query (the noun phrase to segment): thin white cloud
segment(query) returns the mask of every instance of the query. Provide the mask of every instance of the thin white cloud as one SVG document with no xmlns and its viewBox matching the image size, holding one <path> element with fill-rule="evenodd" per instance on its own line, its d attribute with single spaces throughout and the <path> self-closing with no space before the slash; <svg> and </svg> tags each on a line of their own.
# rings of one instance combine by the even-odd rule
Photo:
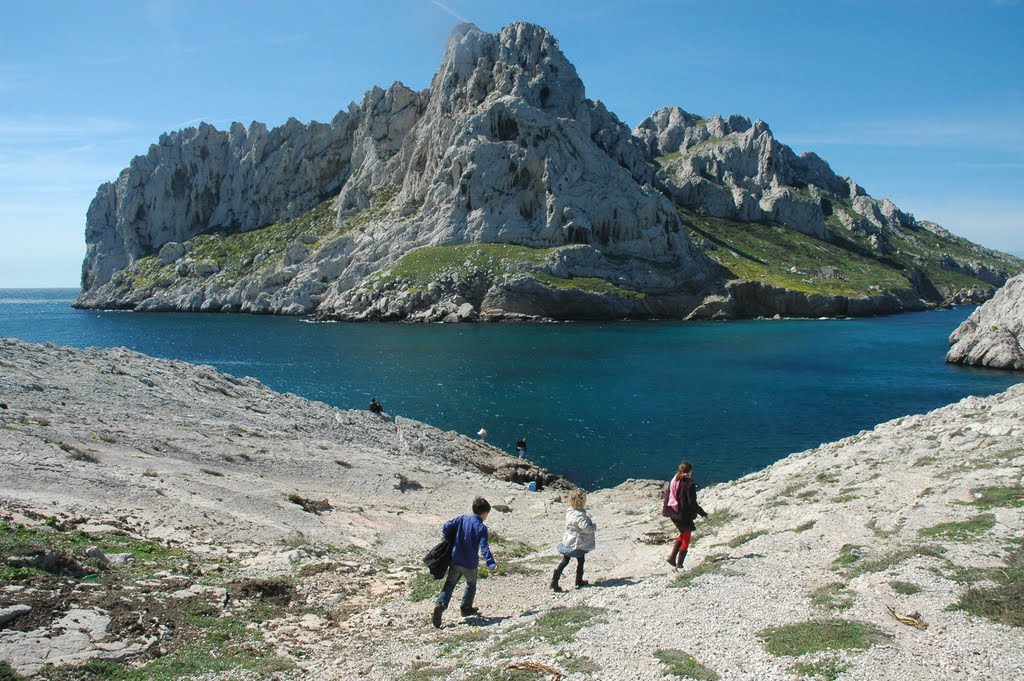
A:
<svg viewBox="0 0 1024 681">
<path fill-rule="evenodd" d="M 467 22 L 468 20 L 462 16 L 448 5 L 440 0 L 431 0 L 431 3 L 453 17 L 462 22 Z"/>
</svg>

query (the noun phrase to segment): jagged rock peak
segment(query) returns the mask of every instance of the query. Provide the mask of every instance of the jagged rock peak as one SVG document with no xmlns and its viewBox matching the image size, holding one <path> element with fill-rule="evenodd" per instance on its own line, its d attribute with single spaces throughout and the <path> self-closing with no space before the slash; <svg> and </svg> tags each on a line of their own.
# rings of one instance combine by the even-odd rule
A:
<svg viewBox="0 0 1024 681">
<path fill-rule="evenodd" d="M 496 34 L 483 32 L 473 24 L 463 23 L 456 26 L 448 41 L 444 57 L 431 85 L 432 96 L 452 96 L 452 106 L 457 109 L 480 104 L 488 96 L 493 94 L 514 96 L 533 106 L 562 117 L 578 118 L 585 99 L 585 88 L 573 65 L 562 52 L 556 39 L 544 28 L 534 24 L 519 22 L 508 25 Z"/>
</svg>

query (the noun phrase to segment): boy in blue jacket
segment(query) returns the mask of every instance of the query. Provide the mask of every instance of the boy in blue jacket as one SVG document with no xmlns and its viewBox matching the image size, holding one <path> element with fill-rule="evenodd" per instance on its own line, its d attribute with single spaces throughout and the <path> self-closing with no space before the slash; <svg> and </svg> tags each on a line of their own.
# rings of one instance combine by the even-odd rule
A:
<svg viewBox="0 0 1024 681">
<path fill-rule="evenodd" d="M 463 617 L 479 614 L 479 610 L 473 606 L 477 583 L 478 551 L 482 553 L 486 564 L 492 572 L 498 567 L 488 545 L 488 531 L 484 523 L 491 508 L 486 499 L 477 496 L 472 505 L 472 514 L 461 515 L 446 522 L 443 529 L 443 536 L 453 538 L 452 557 L 444 585 L 436 600 L 432 616 L 433 627 L 440 628 L 444 611 L 448 606 L 455 587 L 460 578 L 466 578 L 466 585 L 460 608 Z"/>
</svg>

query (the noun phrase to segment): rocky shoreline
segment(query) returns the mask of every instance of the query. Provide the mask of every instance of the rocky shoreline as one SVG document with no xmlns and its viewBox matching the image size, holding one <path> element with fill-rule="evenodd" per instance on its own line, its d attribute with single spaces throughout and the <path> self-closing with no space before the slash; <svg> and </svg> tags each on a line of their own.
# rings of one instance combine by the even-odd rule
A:
<svg viewBox="0 0 1024 681">
<path fill-rule="evenodd" d="M 589 494 L 599 545 L 587 562 L 591 587 L 556 595 L 546 587 L 563 521 L 566 481 L 477 441 L 399 417 L 394 421 L 273 392 L 257 381 L 123 350 L 81 350 L 0 339 L 0 668 L 55 681 L 136 668 L 141 677 L 227 679 L 486 679 L 505 673 L 538 679 L 539 669 L 554 669 L 565 679 L 662 679 L 666 673 L 728 679 L 1004 679 L 1024 677 L 1024 631 L 1019 599 L 1024 527 L 1024 384 L 988 398 L 969 398 L 927 414 L 910 416 L 785 459 L 755 474 L 701 491 L 701 503 L 711 514 L 680 573 L 666 565 L 668 524 L 660 515 L 660 482 L 634 481 Z M 479 582 L 480 617 L 462 619 L 449 610 L 442 630 L 429 625 L 429 612 L 438 584 L 428 579 L 419 558 L 435 543 L 441 522 L 464 511 L 479 493 L 495 506 L 488 523 L 501 572 Z M 796 637 L 804 631 L 803 647 L 780 649 L 780 636 Z M 541 477 L 542 492 L 530 492 L 522 482 Z"/>
</svg>

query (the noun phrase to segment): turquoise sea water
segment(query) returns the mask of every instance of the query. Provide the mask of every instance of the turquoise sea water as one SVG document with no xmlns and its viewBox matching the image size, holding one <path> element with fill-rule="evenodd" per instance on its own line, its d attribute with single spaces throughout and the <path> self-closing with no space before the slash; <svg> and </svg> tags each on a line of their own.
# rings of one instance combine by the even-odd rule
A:
<svg viewBox="0 0 1024 681">
<path fill-rule="evenodd" d="M 491 442 L 511 452 L 518 437 L 528 437 L 528 457 L 589 487 L 614 485 L 629 477 L 667 478 L 682 458 L 693 459 L 701 483 L 731 479 L 764 467 L 788 454 L 850 435 L 898 416 L 926 411 L 972 395 L 993 394 L 1024 378 L 1014 373 L 948 366 L 943 362 L 949 333 L 974 309 L 967 307 L 870 319 L 715 322 L 640 322 L 472 325 L 338 324 L 269 316 L 176 314 L 79 311 L 69 307 L 77 291 L 64 289 L 0 290 L 0 336 L 77 346 L 125 346 L 151 355 L 209 364 L 231 374 L 254 376 L 271 387 L 346 408 L 363 408 L 376 396 L 389 412 L 472 435 L 485 426 Z"/>
</svg>

